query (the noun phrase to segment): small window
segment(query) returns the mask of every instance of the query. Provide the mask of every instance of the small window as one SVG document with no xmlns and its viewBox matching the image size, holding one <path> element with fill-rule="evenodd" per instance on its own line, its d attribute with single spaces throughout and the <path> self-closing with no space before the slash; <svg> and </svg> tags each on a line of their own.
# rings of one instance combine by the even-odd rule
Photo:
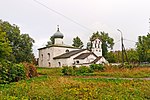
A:
<svg viewBox="0 0 150 100">
<path fill-rule="evenodd" d="M 43 62 L 43 54 L 41 54 L 41 59 Z"/>
<path fill-rule="evenodd" d="M 79 64 L 79 61 L 76 61 L 77 64 Z"/>
<path fill-rule="evenodd" d="M 58 62 L 59 68 L 61 66 L 61 62 Z"/>
<path fill-rule="evenodd" d="M 98 44 L 98 48 L 100 48 L 100 44 Z"/>
<path fill-rule="evenodd" d="M 51 63 L 49 61 L 48 65 L 49 63 L 49 67 L 51 67 Z"/>
<path fill-rule="evenodd" d="M 50 60 L 50 53 L 48 53 L 48 60 Z"/>
<path fill-rule="evenodd" d="M 101 52 L 101 50 L 98 51 Z"/>
<path fill-rule="evenodd" d="M 69 52 L 68 48 L 66 51 L 67 52 Z"/>
</svg>

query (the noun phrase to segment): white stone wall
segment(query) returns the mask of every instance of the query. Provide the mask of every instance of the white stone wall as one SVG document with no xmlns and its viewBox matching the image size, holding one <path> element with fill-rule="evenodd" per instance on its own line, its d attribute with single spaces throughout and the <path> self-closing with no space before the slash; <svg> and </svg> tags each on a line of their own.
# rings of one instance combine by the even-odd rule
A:
<svg viewBox="0 0 150 100">
<path fill-rule="evenodd" d="M 102 64 L 103 63 L 108 64 L 108 61 L 103 57 L 98 61 L 97 60 L 96 64 Z"/>
<path fill-rule="evenodd" d="M 58 63 L 59 61 L 54 60 L 53 58 L 62 54 L 66 53 L 66 50 L 72 51 L 73 50 L 78 50 L 80 49 L 72 48 L 58 47 L 49 47 L 51 48 L 47 48 L 39 50 L 39 65 L 38 63 L 39 67 L 58 67 L 59 64 Z M 65 58 L 63 61 L 61 61 L 62 62 L 66 63 L 67 62 Z M 50 54 L 50 58 L 48 54 L 48 52 Z"/>
<path fill-rule="evenodd" d="M 55 38 L 54 41 L 55 45 L 63 45 L 63 39 L 61 38 Z"/>
<path fill-rule="evenodd" d="M 77 54 L 70 57 L 71 58 L 61 59 L 55 59 L 54 63 L 55 61 L 55 67 L 58 67 L 59 64 L 58 64 L 60 61 L 61 65 L 60 67 L 65 66 L 73 66 L 74 62 L 75 62 L 74 58 L 83 53 L 91 52 L 87 50 L 86 50 L 84 51 L 83 51 Z"/>
</svg>

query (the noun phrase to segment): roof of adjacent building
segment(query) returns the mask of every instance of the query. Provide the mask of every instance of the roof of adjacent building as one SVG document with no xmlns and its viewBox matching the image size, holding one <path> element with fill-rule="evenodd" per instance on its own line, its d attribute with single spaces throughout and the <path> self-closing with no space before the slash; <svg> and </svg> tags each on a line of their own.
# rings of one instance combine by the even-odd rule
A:
<svg viewBox="0 0 150 100">
<path fill-rule="evenodd" d="M 100 56 L 98 57 L 93 61 L 90 63 L 95 63 L 100 60 L 103 56 Z"/>
<path fill-rule="evenodd" d="M 57 59 L 68 58 L 83 51 L 88 49 L 81 49 L 79 50 L 74 50 L 63 54 L 53 58 L 53 59 Z"/>
<path fill-rule="evenodd" d="M 84 59 L 88 57 L 88 56 L 92 54 L 96 57 L 98 57 L 92 52 L 88 52 L 90 53 L 83 53 L 73 59 Z"/>
</svg>

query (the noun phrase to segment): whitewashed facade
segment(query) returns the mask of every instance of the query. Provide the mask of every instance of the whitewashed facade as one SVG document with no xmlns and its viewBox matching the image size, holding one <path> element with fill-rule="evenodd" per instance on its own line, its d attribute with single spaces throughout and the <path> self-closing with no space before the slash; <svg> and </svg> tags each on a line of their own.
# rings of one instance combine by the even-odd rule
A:
<svg viewBox="0 0 150 100">
<path fill-rule="evenodd" d="M 39 50 L 39 56 L 38 65 L 41 67 L 55 67 L 70 66 L 89 65 L 87 64 L 98 63 L 107 62 L 105 58 L 103 57 L 102 56 L 102 50 L 101 46 L 102 44 L 101 40 L 97 39 L 96 38 L 93 42 L 92 40 L 92 52 L 88 50 L 84 49 L 75 48 L 71 46 L 64 45 L 63 41 L 63 37 L 64 37 L 62 33 L 60 33 L 59 28 L 58 28 L 56 33 L 53 35 L 54 39 L 54 44 L 50 46 L 37 49 Z M 99 57 L 100 59 L 97 61 L 97 60 Z M 95 60 L 96 62 L 94 62 Z"/>
</svg>

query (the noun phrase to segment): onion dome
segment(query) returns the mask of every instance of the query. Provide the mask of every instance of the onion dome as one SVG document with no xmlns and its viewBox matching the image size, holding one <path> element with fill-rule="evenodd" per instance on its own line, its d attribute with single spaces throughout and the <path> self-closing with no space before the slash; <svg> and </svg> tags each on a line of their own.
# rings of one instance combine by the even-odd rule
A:
<svg viewBox="0 0 150 100">
<path fill-rule="evenodd" d="M 63 35 L 59 30 L 59 24 L 57 30 L 57 32 L 52 36 L 55 38 L 63 38 L 64 36 Z"/>
</svg>

